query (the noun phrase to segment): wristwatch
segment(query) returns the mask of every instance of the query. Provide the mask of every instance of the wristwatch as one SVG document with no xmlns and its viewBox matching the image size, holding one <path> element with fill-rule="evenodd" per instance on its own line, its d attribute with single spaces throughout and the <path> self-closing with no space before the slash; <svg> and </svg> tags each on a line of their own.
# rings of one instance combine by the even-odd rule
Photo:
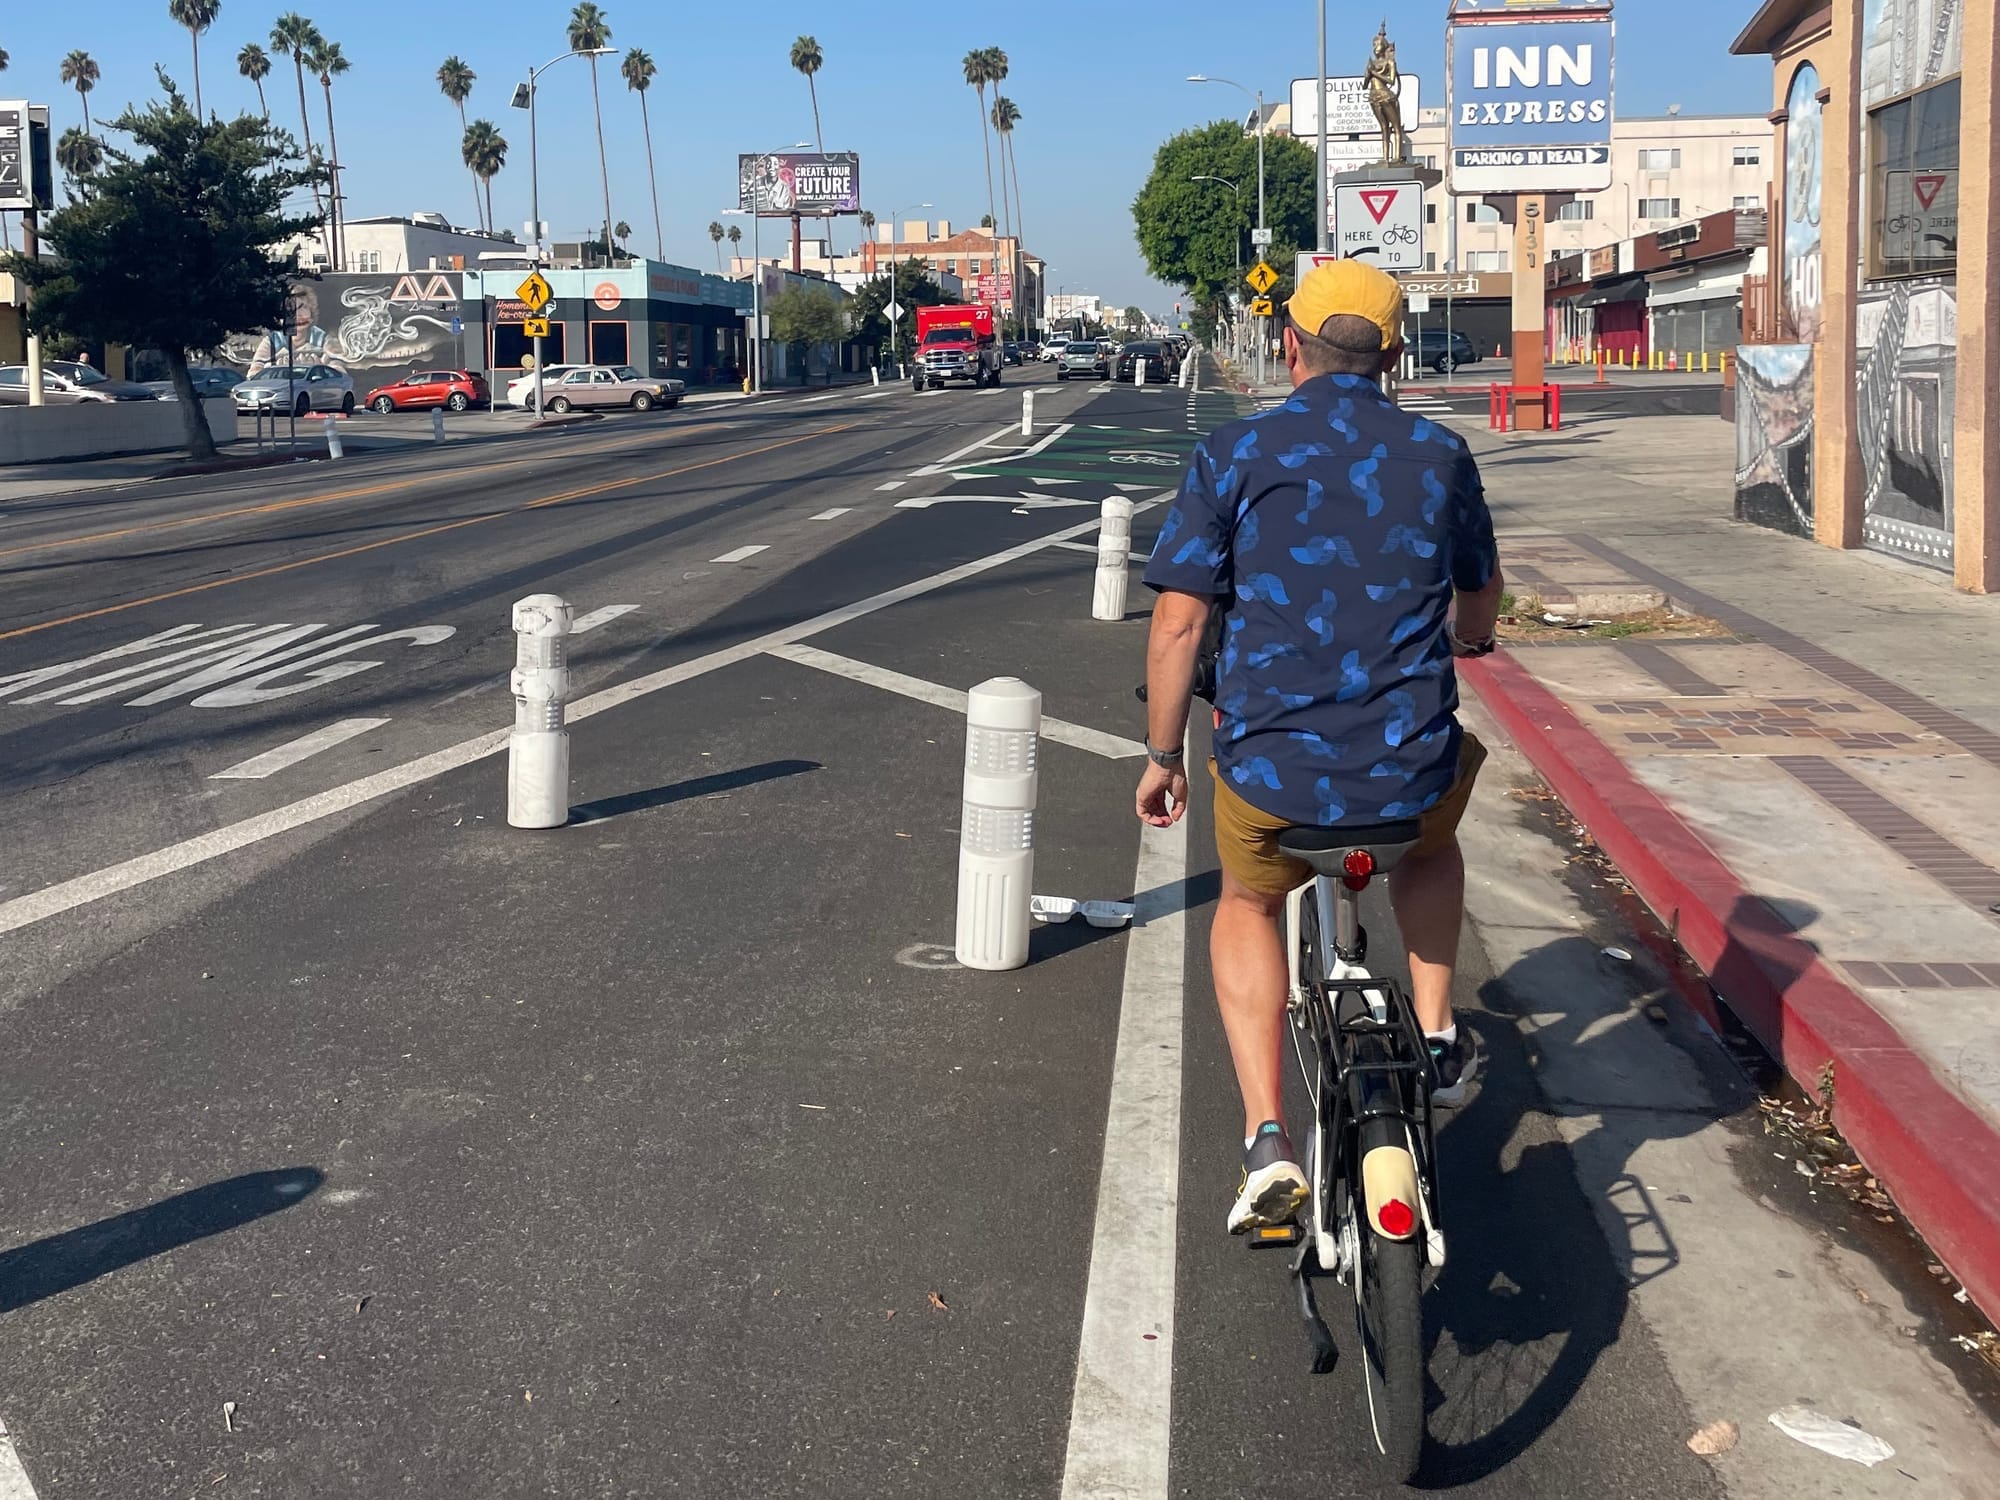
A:
<svg viewBox="0 0 2000 1500">
<path fill-rule="evenodd" d="M 1184 746 L 1170 751 L 1153 747 L 1148 740 L 1146 744 L 1146 752 L 1150 761 L 1161 768 L 1173 771 L 1181 770 L 1184 766 L 1185 752 Z"/>
<path fill-rule="evenodd" d="M 1467 642 L 1458 635 L 1454 625 L 1447 625 L 1448 642 L 1453 655 L 1462 658 L 1474 658 L 1490 654 L 1496 649 L 1497 637 L 1490 633 L 1485 639 L 1475 642 Z"/>
</svg>

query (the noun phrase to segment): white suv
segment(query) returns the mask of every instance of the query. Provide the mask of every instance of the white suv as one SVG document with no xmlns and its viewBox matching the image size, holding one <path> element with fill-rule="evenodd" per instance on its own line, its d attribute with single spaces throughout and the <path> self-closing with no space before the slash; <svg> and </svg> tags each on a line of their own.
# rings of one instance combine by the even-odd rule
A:
<svg viewBox="0 0 2000 1500">
<path fill-rule="evenodd" d="M 1046 363 L 1056 362 L 1072 341 L 1068 336 L 1054 335 L 1043 344 L 1039 361 Z"/>
</svg>

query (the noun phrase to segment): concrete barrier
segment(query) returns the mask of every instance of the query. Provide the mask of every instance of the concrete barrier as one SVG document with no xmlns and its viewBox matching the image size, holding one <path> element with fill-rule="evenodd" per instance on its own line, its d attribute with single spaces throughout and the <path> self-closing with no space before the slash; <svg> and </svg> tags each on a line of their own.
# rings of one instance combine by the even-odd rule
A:
<svg viewBox="0 0 2000 1500">
<path fill-rule="evenodd" d="M 181 449 L 185 444 L 180 404 L 166 400 L 107 403 L 97 402 L 32 407 L 0 405 L 0 465 L 35 463 L 63 459 L 105 457 Z M 237 435 L 236 411 L 231 397 L 207 397 L 201 404 L 211 435 L 218 444 L 234 441 Z"/>
</svg>

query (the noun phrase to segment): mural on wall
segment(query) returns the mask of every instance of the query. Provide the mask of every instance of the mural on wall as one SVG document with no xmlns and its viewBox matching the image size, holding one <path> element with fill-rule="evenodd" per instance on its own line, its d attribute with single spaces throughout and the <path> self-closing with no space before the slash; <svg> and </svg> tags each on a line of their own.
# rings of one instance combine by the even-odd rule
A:
<svg viewBox="0 0 2000 1500">
<path fill-rule="evenodd" d="M 219 354 L 223 363 L 241 366 L 251 375 L 270 365 L 324 363 L 354 374 L 358 385 L 409 373 L 412 369 L 462 366 L 461 337 L 452 333 L 452 323 L 459 310 L 460 288 L 458 273 L 421 272 L 388 276 L 338 273 L 296 283 L 290 305 L 290 326 L 230 336 Z"/>
<path fill-rule="evenodd" d="M 1961 71 L 1964 0 L 1866 0 L 1863 16 L 1862 95 L 1864 107 L 1870 107 Z"/>
<path fill-rule="evenodd" d="M 1811 463 L 1813 428 L 1813 351 L 1811 345 L 1757 345 L 1738 348 L 1736 437 L 1737 447 L 1735 514 L 1736 518 L 1801 536 L 1812 536 L 1814 524 Z"/>
<path fill-rule="evenodd" d="M 1821 325 L 1823 276 L 1821 227 L 1823 107 L 1818 99 L 1820 84 L 1817 70 L 1809 62 L 1798 68 L 1786 101 L 1786 157 L 1783 187 L 1783 281 L 1786 315 L 1794 337 L 1809 344 L 1818 338 Z"/>
<path fill-rule="evenodd" d="M 1898 282 L 1862 291 L 1857 302 L 1857 346 L 1860 356 L 1856 396 L 1858 440 L 1864 468 L 1864 541 L 1875 548 L 1937 567 L 1951 568 L 1953 552 L 1953 425 L 1957 344 L 1955 288 L 1936 282 Z"/>
</svg>

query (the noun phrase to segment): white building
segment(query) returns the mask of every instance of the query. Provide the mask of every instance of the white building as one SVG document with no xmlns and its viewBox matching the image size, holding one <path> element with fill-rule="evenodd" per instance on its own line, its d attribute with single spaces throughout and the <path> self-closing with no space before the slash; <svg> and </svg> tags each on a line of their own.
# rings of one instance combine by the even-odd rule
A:
<svg viewBox="0 0 2000 1500">
<path fill-rule="evenodd" d="M 1055 293 L 1048 296 L 1049 317 L 1052 322 L 1064 322 L 1080 317 L 1090 321 L 1102 322 L 1104 318 L 1103 301 L 1101 295 L 1074 293 Z"/>
<path fill-rule="evenodd" d="M 294 243 L 302 269 L 318 271 L 340 270 L 368 274 L 425 270 L 480 269 L 480 256 L 520 248 L 510 231 L 496 234 L 454 227 L 445 215 L 433 212 L 417 212 L 408 217 L 374 216 L 345 220 L 341 228 L 342 264 L 336 267 L 329 263 L 324 232 L 302 235 Z"/>
</svg>

